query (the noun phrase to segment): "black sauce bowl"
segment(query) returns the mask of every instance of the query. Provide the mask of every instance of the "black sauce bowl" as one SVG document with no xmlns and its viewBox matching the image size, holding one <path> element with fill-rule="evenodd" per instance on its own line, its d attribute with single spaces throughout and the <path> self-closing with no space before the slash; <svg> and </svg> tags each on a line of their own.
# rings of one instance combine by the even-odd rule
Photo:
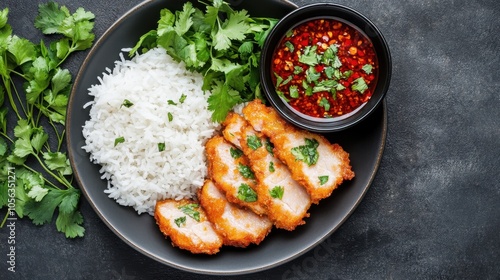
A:
<svg viewBox="0 0 500 280">
<path fill-rule="evenodd" d="M 284 119 L 296 126 L 310 131 L 324 133 L 333 132 L 343 130 L 353 126 L 357 124 L 367 117 L 380 105 L 388 90 L 392 72 L 392 65 L 390 52 L 387 43 L 385 39 L 377 27 L 366 17 L 360 13 L 350 8 L 341 5 L 325 3 L 318 3 L 301 7 L 291 12 L 281 19 L 270 32 L 263 46 L 260 63 L 261 67 L 260 76 L 263 90 L 266 97 L 269 102 L 278 112 Z M 315 118 L 304 115 L 293 108 L 277 94 L 273 80 L 272 63 L 274 52 L 287 32 L 301 24 L 316 19 L 334 19 L 350 25 L 363 34 L 371 41 L 377 58 L 378 70 L 374 89 L 371 98 L 356 111 L 345 116 L 332 118 Z"/>
</svg>

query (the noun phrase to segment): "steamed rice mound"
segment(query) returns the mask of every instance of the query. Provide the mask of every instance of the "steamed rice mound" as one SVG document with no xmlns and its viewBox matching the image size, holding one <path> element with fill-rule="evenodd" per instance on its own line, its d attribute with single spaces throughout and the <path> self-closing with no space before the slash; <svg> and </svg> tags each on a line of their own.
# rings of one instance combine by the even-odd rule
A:
<svg viewBox="0 0 500 280">
<path fill-rule="evenodd" d="M 125 60 L 122 53 L 113 70 L 107 69 L 97 85 L 93 85 L 89 90 L 89 94 L 95 99 L 84 106 L 90 106 L 90 118 L 83 127 L 83 134 L 86 140 L 83 149 L 90 153 L 90 160 L 94 163 L 101 165 L 102 178 L 108 180 L 108 188 L 104 191 L 118 203 L 125 206 L 131 206 L 140 214 L 145 212 L 152 215 L 157 200 L 169 198 L 178 199 L 194 197 L 197 190 L 202 186 L 206 173 L 206 161 L 204 151 L 204 144 L 215 132 L 217 125 L 211 121 L 211 113 L 207 108 L 208 93 L 202 91 L 202 75 L 187 71 L 183 63 L 175 62 L 163 49 L 157 48 L 136 56 L 131 60 Z M 115 144 L 115 140 L 122 137 L 124 142 Z M 164 151 L 160 151 L 160 146 L 164 144 Z M 181 103 L 183 94 L 186 99 Z"/>
</svg>

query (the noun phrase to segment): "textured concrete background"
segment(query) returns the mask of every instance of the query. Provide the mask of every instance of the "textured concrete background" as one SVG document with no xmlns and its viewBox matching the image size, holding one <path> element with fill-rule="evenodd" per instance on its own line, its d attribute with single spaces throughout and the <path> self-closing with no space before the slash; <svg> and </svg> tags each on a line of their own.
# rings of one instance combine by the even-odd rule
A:
<svg viewBox="0 0 500 280">
<path fill-rule="evenodd" d="M 380 28 L 389 43 L 393 59 L 393 78 L 387 97 L 389 126 L 386 147 L 379 171 L 367 195 L 349 220 L 320 246 L 324 249 L 321 256 L 312 251 L 282 266 L 257 274 L 236 277 L 240 279 L 500 279 L 500 99 L 500 2 L 493 0 L 432 0 L 410 1 L 389 0 L 377 1 L 361 0 L 357 1 L 325 1 L 347 5 L 365 14 Z M 67 240 L 51 225 L 36 227 L 27 220 L 19 221 L 16 228 L 17 254 L 16 274 L 8 273 L 6 263 L 7 229 L 0 229 L 0 277 L 12 279 L 211 279 L 218 278 L 186 273 L 155 262 L 132 249 L 112 233 L 83 198 L 81 208 L 85 218 L 86 235 L 83 239 Z M 140 2 L 136 0 L 105 1 L 95 0 L 58 0 L 73 10 L 81 6 L 97 15 L 95 31 L 98 37 L 122 14 Z M 15 32 L 37 42 L 41 37 L 32 24 L 39 1 L 23 0 L 1 0 L 0 8 L 10 7 L 10 22 Z M 86 52 L 73 56 L 67 67 L 76 74 Z M 298 6 L 319 1 L 294 1 Z"/>
</svg>

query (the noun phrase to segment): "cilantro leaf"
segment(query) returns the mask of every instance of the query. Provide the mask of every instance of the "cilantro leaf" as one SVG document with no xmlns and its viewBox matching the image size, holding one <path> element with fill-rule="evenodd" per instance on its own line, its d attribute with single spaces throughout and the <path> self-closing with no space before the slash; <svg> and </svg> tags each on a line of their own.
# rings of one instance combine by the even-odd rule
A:
<svg viewBox="0 0 500 280">
<path fill-rule="evenodd" d="M 190 204 L 183 205 L 178 207 L 182 212 L 192 218 L 198 222 L 200 221 L 200 212 L 196 210 L 195 209 L 199 208 L 199 204 L 193 203 L 188 203 Z"/>
<path fill-rule="evenodd" d="M 362 70 L 367 74 L 371 74 L 372 72 L 373 66 L 370 64 L 366 64 L 362 66 Z"/>
<path fill-rule="evenodd" d="M 237 104 L 241 103 L 242 100 L 238 92 L 230 88 L 225 84 L 217 80 L 214 87 L 213 87 L 211 96 L 208 99 L 208 109 L 213 111 L 212 116 L 212 120 L 215 122 L 220 122 L 224 120 L 228 112 Z"/>
<path fill-rule="evenodd" d="M 34 26 L 39 29 L 45 34 L 51 34 L 58 33 L 63 22 L 66 17 L 70 16 L 69 10 L 63 6 L 60 9 L 58 4 L 51 1 L 47 3 L 39 5 L 39 13 L 35 20 Z"/>
<path fill-rule="evenodd" d="M 253 150 L 257 150 L 258 148 L 262 147 L 262 142 L 260 138 L 256 135 L 247 135 L 246 142 L 247 140 L 247 146 Z"/>
<path fill-rule="evenodd" d="M 72 170 L 68 159 L 65 153 L 59 152 L 46 152 L 42 154 L 43 156 L 44 162 L 50 170 L 60 171 L 59 172 L 64 175 L 70 175 L 72 174 Z"/>
<path fill-rule="evenodd" d="M 36 55 L 35 45 L 26 39 L 19 38 L 18 36 L 14 35 L 11 39 L 8 45 L 8 51 L 14 58 L 16 65 L 21 65 L 29 61 L 33 61 Z"/>
<path fill-rule="evenodd" d="M 81 226 L 83 223 L 83 217 L 79 211 L 69 212 L 71 213 L 65 213 L 60 211 L 56 220 L 56 227 L 58 231 L 64 233 L 67 238 L 84 237 L 85 229 Z"/>
<path fill-rule="evenodd" d="M 31 189 L 27 194 L 27 196 L 33 199 L 38 202 L 42 200 L 44 196 L 48 193 L 48 189 L 46 188 L 44 188 L 39 185 L 36 185 L 31 188 Z"/>
<path fill-rule="evenodd" d="M 247 11 L 243 10 L 232 13 L 230 13 L 228 18 L 220 27 L 213 37 L 214 43 L 215 41 L 214 48 L 217 50 L 224 50 L 228 49 L 231 45 L 231 40 L 240 40 L 240 41 L 245 39 L 245 35 L 249 29 L 249 25 L 246 21 L 248 18 Z"/>
<path fill-rule="evenodd" d="M 273 189 L 269 190 L 270 195 L 272 198 L 281 199 L 283 199 L 282 198 L 284 194 L 284 187 L 282 186 L 275 186 Z"/>
<path fill-rule="evenodd" d="M 231 147 L 230 149 L 230 153 L 231 157 L 235 159 L 240 158 L 243 154 L 244 153 L 240 150 L 236 148 Z"/>
<path fill-rule="evenodd" d="M 368 86 L 365 81 L 362 77 L 361 77 L 354 80 L 352 86 L 351 84 L 351 88 L 353 91 L 357 91 L 361 93 L 361 94 L 365 93 L 363 92 L 368 89 Z"/>
<path fill-rule="evenodd" d="M 245 202 L 253 202 L 257 201 L 257 193 L 247 184 L 242 183 L 239 187 L 238 190 L 237 198 Z"/>
<path fill-rule="evenodd" d="M 317 147 L 319 146 L 319 142 L 316 139 L 312 138 L 314 139 L 305 138 L 305 145 L 298 146 L 291 149 L 291 152 L 295 159 L 304 162 L 309 166 L 313 165 L 317 163 L 319 156 L 319 152 L 318 154 Z"/>
<path fill-rule="evenodd" d="M 175 22 L 174 29 L 176 33 L 180 36 L 184 35 L 190 28 L 193 24 L 193 22 L 191 18 L 191 16 L 195 11 L 195 10 L 191 2 L 186 2 L 183 6 L 183 10 L 179 12 L 176 13 L 177 21 Z"/>
<path fill-rule="evenodd" d="M 239 173 L 245 178 L 250 179 L 255 179 L 255 175 L 254 173 L 249 166 L 239 163 L 238 168 Z"/>
</svg>

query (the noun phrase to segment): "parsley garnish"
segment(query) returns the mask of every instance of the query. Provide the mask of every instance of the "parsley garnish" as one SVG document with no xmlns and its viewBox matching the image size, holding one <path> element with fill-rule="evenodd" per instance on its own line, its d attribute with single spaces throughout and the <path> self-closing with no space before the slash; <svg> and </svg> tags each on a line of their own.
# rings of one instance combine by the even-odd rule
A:
<svg viewBox="0 0 500 280">
<path fill-rule="evenodd" d="M 319 62 L 319 57 L 317 53 L 317 46 L 313 45 L 315 46 L 307 46 L 305 47 L 303 52 L 300 56 L 299 58 L 299 62 L 312 66 L 314 66 L 318 64 Z"/>
<path fill-rule="evenodd" d="M 239 199 L 246 202 L 253 202 L 257 201 L 257 193 L 247 184 L 242 183 L 239 187 L 238 190 L 238 196 L 237 194 L 238 199 Z"/>
<path fill-rule="evenodd" d="M 270 154 L 274 156 L 274 146 L 272 142 L 271 142 L 269 138 L 267 138 L 265 143 L 266 149 Z"/>
<path fill-rule="evenodd" d="M 363 64 L 362 70 L 367 74 L 371 74 L 372 72 L 373 66 L 370 64 L 365 64 L 364 66 Z"/>
<path fill-rule="evenodd" d="M 298 87 L 295 85 L 293 85 L 289 87 L 289 91 L 290 97 L 295 98 L 299 98 L 299 94 Z"/>
<path fill-rule="evenodd" d="M 319 103 L 319 106 L 323 107 L 325 111 L 329 111 L 330 109 L 330 104 L 328 100 L 324 97 L 322 97 Z"/>
<path fill-rule="evenodd" d="M 129 108 L 135 104 L 133 103 L 129 100 L 128 99 L 124 99 L 124 100 L 120 107 L 125 106 L 127 108 Z"/>
<path fill-rule="evenodd" d="M 181 227 L 181 226 L 186 224 L 186 216 L 181 216 L 181 217 L 174 219 L 175 224 L 179 227 Z"/>
<path fill-rule="evenodd" d="M 183 104 L 187 97 L 185 94 L 182 94 L 180 98 L 179 99 L 179 103 Z"/>
<path fill-rule="evenodd" d="M 123 137 L 119 137 L 115 138 L 114 143 L 115 148 L 118 144 L 123 143 L 125 142 L 125 138 Z"/>
<path fill-rule="evenodd" d="M 158 146 L 158 150 L 161 152 L 165 150 L 165 144 L 163 141 L 162 143 L 158 143 L 157 146 Z"/>
<path fill-rule="evenodd" d="M 139 50 L 144 51 L 159 46 L 165 48 L 168 54 L 178 61 L 183 61 L 188 69 L 203 73 L 204 81 L 203 89 L 211 92 L 208 102 L 208 109 L 212 111 L 212 120 L 218 122 L 224 120 L 228 112 L 236 105 L 255 98 L 257 94 L 259 85 L 259 69 L 258 64 L 263 44 L 272 27 L 277 23 L 276 19 L 260 17 L 251 17 L 246 10 L 235 11 L 226 1 L 217 0 L 210 3 L 199 2 L 207 6 L 203 8 L 194 7 L 191 2 L 184 3 L 181 11 L 171 11 L 167 9 L 162 9 L 157 28 L 148 32 L 142 36 L 129 54 L 133 55 Z"/>
<path fill-rule="evenodd" d="M 257 150 L 258 148 L 262 147 L 262 143 L 259 137 L 255 135 L 247 135 L 247 146 L 253 150 Z"/>
<path fill-rule="evenodd" d="M 190 204 L 183 205 L 178 207 L 182 212 L 192 218 L 198 222 L 200 221 L 200 213 L 196 210 L 195 209 L 199 208 L 199 204 L 194 203 L 190 203 Z"/>
<path fill-rule="evenodd" d="M 274 198 L 278 199 L 282 199 L 282 198 L 284 194 L 284 187 L 282 186 L 275 186 L 274 188 L 269 191 L 271 197 Z"/>
<path fill-rule="evenodd" d="M 255 175 L 252 170 L 251 170 L 249 166 L 239 163 L 238 169 L 240 173 L 244 178 L 251 179 L 255 179 Z"/>
<path fill-rule="evenodd" d="M 317 161 L 319 157 L 319 152 L 318 154 L 317 148 L 319 144 L 317 140 L 313 138 L 314 139 L 305 138 L 305 145 L 303 145 L 296 147 L 292 148 L 291 151 L 292 155 L 294 155 L 296 160 L 299 160 L 304 162 L 309 166 L 316 164 Z"/>
<path fill-rule="evenodd" d="M 361 94 L 365 93 L 363 92 L 368 89 L 368 87 L 365 81 L 362 77 L 360 77 L 353 81 L 351 88 L 353 91 L 357 91 L 361 93 Z"/>
<path fill-rule="evenodd" d="M 275 171 L 274 162 L 271 161 L 269 164 L 269 170 L 270 172 L 274 172 Z"/>
<path fill-rule="evenodd" d="M 236 159 L 240 158 L 243 154 L 244 153 L 240 150 L 236 148 L 231 147 L 230 150 L 230 154 L 232 158 Z"/>
<path fill-rule="evenodd" d="M 323 185 L 328 181 L 329 177 L 330 176 L 327 175 L 323 176 L 318 176 L 320 183 L 320 185 Z"/>
<path fill-rule="evenodd" d="M 172 113 L 168 112 L 167 115 L 169 123 L 170 122 L 174 121 L 173 120 L 173 116 Z"/>
</svg>

